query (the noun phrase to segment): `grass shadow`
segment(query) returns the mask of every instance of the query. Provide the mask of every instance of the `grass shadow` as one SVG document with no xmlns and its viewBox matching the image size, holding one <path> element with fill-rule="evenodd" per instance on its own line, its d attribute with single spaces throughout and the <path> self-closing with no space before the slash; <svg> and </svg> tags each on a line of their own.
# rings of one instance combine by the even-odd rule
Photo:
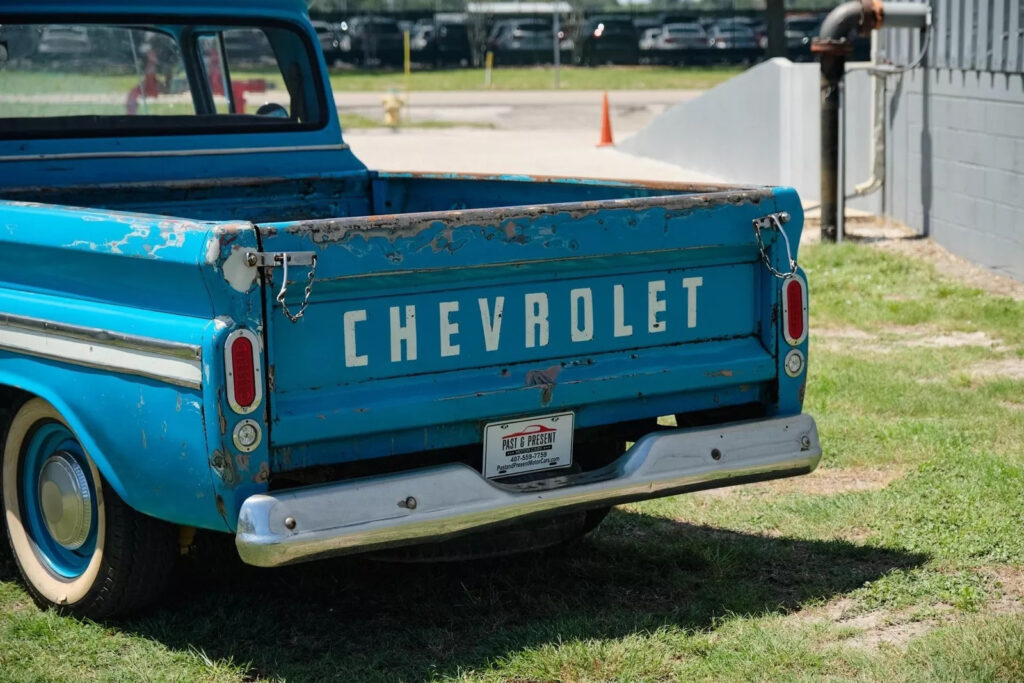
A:
<svg viewBox="0 0 1024 683">
<path fill-rule="evenodd" d="M 249 663 L 251 675 L 273 678 L 360 680 L 416 680 L 487 667 L 491 661 L 533 647 L 575 639 L 617 638 L 670 625 L 694 630 L 712 628 L 717 618 L 730 614 L 753 615 L 790 612 L 810 601 L 825 600 L 854 589 L 893 570 L 921 565 L 928 557 L 895 549 L 859 546 L 846 542 L 761 536 L 688 524 L 617 509 L 590 538 L 557 551 L 496 560 L 445 564 L 390 564 L 346 558 L 274 570 L 260 570 L 229 561 L 201 564 L 182 574 L 164 605 L 148 617 L 110 624 L 120 630 L 149 638 L 174 649 L 203 651 L 209 658 Z M 14 567 L 0 567 L 1 575 Z"/>
</svg>

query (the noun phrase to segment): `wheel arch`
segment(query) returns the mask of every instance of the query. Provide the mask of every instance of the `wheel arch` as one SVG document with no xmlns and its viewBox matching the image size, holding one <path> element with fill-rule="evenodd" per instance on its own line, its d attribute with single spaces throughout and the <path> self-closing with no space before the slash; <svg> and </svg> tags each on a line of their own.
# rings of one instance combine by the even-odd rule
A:
<svg viewBox="0 0 1024 683">
<path fill-rule="evenodd" d="M 60 414 L 106 481 L 122 499 L 128 500 L 123 482 L 75 410 L 50 387 L 43 383 L 27 378 L 0 371 L 0 448 L 6 441 L 8 428 L 19 407 L 31 398 L 40 398 L 48 402 Z"/>
<path fill-rule="evenodd" d="M 125 386 L 125 377 L 104 373 L 96 375 L 92 389 L 99 398 L 95 399 L 81 391 L 64 393 L 59 390 L 61 382 L 83 381 L 81 376 L 29 372 L 13 364 L 7 368 L 0 364 L 0 416 L 3 438 L 6 439 L 7 424 L 23 401 L 36 397 L 45 400 L 59 413 L 109 486 L 126 505 L 143 514 L 177 524 L 230 532 L 219 507 L 221 499 L 214 486 L 214 475 L 210 467 L 201 395 L 144 379 L 134 386 Z"/>
</svg>

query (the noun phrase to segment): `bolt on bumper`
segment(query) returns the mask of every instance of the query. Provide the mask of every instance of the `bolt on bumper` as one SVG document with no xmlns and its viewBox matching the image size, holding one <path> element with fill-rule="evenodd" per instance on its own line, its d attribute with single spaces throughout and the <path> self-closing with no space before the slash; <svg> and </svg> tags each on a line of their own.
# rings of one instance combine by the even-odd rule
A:
<svg viewBox="0 0 1024 683">
<path fill-rule="evenodd" d="M 522 485 L 510 485 L 486 479 L 476 470 L 463 464 L 452 464 L 255 495 L 245 499 L 240 512 L 235 544 L 243 562 L 268 567 L 394 546 L 437 541 L 524 518 L 548 516 L 562 512 L 612 505 L 699 490 L 809 473 L 816 467 L 822 455 L 815 420 L 804 414 L 713 427 L 656 432 L 644 436 L 614 462 L 600 470 L 559 476 Z"/>
</svg>

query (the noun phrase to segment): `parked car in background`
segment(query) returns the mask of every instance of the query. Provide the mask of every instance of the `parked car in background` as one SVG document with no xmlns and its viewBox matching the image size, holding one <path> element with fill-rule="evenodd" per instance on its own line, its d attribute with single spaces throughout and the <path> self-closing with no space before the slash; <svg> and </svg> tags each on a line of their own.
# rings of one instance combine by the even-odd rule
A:
<svg viewBox="0 0 1024 683">
<path fill-rule="evenodd" d="M 431 24 L 416 24 L 413 28 L 410 34 L 410 48 L 412 61 L 418 63 L 426 63 L 432 60 L 426 55 L 428 46 L 432 43 L 434 35 L 434 26 Z"/>
<path fill-rule="evenodd" d="M 326 63 L 331 66 L 344 59 L 345 54 L 341 49 L 341 45 L 337 27 L 329 22 L 323 21 L 311 21 L 316 32 L 320 46 L 325 58 Z"/>
<path fill-rule="evenodd" d="M 652 17 L 635 17 L 632 21 L 634 27 L 640 37 L 650 29 L 660 29 L 663 24 L 660 18 Z"/>
<path fill-rule="evenodd" d="M 78 58 L 91 52 L 91 44 L 87 32 L 87 28 L 83 26 L 61 26 L 49 26 L 41 32 L 36 52 L 39 57 L 57 62 L 73 61 Z"/>
<path fill-rule="evenodd" d="M 753 32 L 749 27 L 730 23 L 725 25 L 719 24 L 714 25 L 708 34 L 708 45 L 711 49 L 710 61 L 740 62 L 748 62 L 756 60 L 762 53 Z"/>
<path fill-rule="evenodd" d="M 722 19 L 715 23 L 723 27 L 728 27 L 732 26 L 749 28 L 753 32 L 755 41 L 759 47 L 764 48 L 763 41 L 766 41 L 767 35 L 767 27 L 765 21 L 758 17 L 742 16 L 735 16 Z"/>
<path fill-rule="evenodd" d="M 639 52 L 638 35 L 631 19 L 624 18 L 597 17 L 586 20 L 582 25 L 576 45 L 575 55 L 577 64 L 594 66 L 608 62 L 630 64 L 637 64 L 639 60 Z"/>
<path fill-rule="evenodd" d="M 473 55 L 467 26 L 462 23 L 440 22 L 427 24 L 418 24 L 415 28 L 410 41 L 413 60 L 419 63 L 437 66 L 468 66 L 472 63 Z"/>
<path fill-rule="evenodd" d="M 821 22 L 818 17 L 790 17 L 785 20 L 785 33 L 788 57 L 793 61 L 812 61 L 811 42 L 818 34 Z"/>
<path fill-rule="evenodd" d="M 224 49 L 233 65 L 247 69 L 255 69 L 276 63 L 276 58 L 265 34 L 262 30 L 251 28 L 239 28 L 237 29 L 223 32 Z"/>
<path fill-rule="evenodd" d="M 499 20 L 493 26 L 487 42 L 487 49 L 493 52 L 497 64 L 532 64 L 549 63 L 553 61 L 554 42 L 555 38 L 553 24 L 546 19 L 521 19 Z M 565 32 L 559 32 L 560 50 L 565 58 L 570 48 L 565 39 Z"/>
<path fill-rule="evenodd" d="M 350 19 L 345 24 L 347 28 L 340 41 L 345 60 L 358 65 L 372 65 L 377 64 L 391 66 L 402 65 L 404 58 L 404 37 L 397 21 L 389 18 L 377 16 L 358 16 Z"/>
<path fill-rule="evenodd" d="M 709 18 L 702 18 L 695 14 L 671 14 L 667 13 L 660 16 L 660 24 L 663 26 L 667 24 L 680 23 L 700 23 L 705 20 L 712 24 L 714 20 Z"/>
<path fill-rule="evenodd" d="M 705 62 L 709 60 L 710 52 L 708 41 L 708 36 L 699 23 L 674 23 L 665 25 L 657 38 L 656 44 L 657 58 L 658 62 L 676 64 Z"/>
<path fill-rule="evenodd" d="M 643 30 L 638 41 L 638 46 L 639 50 L 638 61 L 644 64 L 651 64 L 658 63 L 658 49 L 657 45 L 658 37 L 662 31 L 662 27 L 651 27 Z"/>
<path fill-rule="evenodd" d="M 9 24 L 0 24 L 0 42 L 3 46 L 3 56 L 7 65 L 35 54 L 40 40 L 40 32 L 35 27 Z"/>
</svg>

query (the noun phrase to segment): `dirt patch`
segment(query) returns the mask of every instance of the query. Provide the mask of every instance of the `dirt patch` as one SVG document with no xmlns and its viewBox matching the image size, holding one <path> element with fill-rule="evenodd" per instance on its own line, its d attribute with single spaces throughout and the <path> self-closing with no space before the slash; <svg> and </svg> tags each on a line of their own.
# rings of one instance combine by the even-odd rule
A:
<svg viewBox="0 0 1024 683">
<path fill-rule="evenodd" d="M 971 379 L 982 380 L 1005 379 L 1024 381 L 1024 358 L 1008 358 L 1008 359 L 984 361 L 975 364 L 969 367 L 966 372 Z"/>
<path fill-rule="evenodd" d="M 1024 403 L 1018 403 L 1007 401 L 1003 401 L 999 404 L 1006 408 L 1013 411 L 1024 412 Z"/>
<path fill-rule="evenodd" d="M 909 348 L 930 348 L 941 349 L 971 347 L 986 348 L 996 352 L 1002 352 L 1009 349 L 1000 339 L 991 337 L 983 331 L 966 332 L 962 331 L 942 332 L 928 326 L 891 326 L 884 333 L 873 333 L 855 328 L 815 328 L 812 332 L 813 337 L 828 350 L 851 350 L 878 353 L 888 353 L 894 350 Z"/>
<path fill-rule="evenodd" d="M 994 566 L 985 568 L 981 573 L 993 580 L 1001 595 L 989 603 L 987 609 L 997 613 L 1003 614 L 1024 612 L 1024 568 L 1008 566 Z"/>
<path fill-rule="evenodd" d="M 925 618 L 913 608 L 895 611 L 880 609 L 863 612 L 858 611 L 856 601 L 848 597 L 840 597 L 826 604 L 801 610 L 792 614 L 790 618 L 809 623 L 820 623 L 855 629 L 854 633 L 841 641 L 843 646 L 872 651 L 884 646 L 902 648 L 911 640 L 934 628 L 955 622 L 961 614 L 953 605 L 942 603 L 931 606 Z M 1024 567 L 1012 566 L 990 566 L 978 570 L 998 591 L 998 596 L 986 602 L 982 608 L 983 613 L 1006 614 L 1024 612 Z"/>
<path fill-rule="evenodd" d="M 930 239 L 912 238 L 904 239 L 886 239 L 875 242 L 875 246 L 887 251 L 911 256 L 929 261 L 941 272 L 967 285 L 998 296 L 1024 301 L 1024 283 L 999 274 L 954 255 Z"/>
<path fill-rule="evenodd" d="M 846 646 L 851 648 L 873 650 L 877 649 L 883 645 L 898 648 L 904 647 L 910 640 L 923 634 L 941 623 L 939 619 L 933 619 L 914 621 L 892 621 L 892 617 L 883 611 L 879 611 L 866 614 L 846 621 L 841 621 L 838 625 L 864 629 L 861 633 L 843 641 Z"/>
<path fill-rule="evenodd" d="M 853 468 L 819 468 L 808 475 L 752 484 L 708 490 L 695 495 L 710 497 L 722 497 L 736 495 L 751 497 L 762 497 L 792 493 L 808 495 L 834 495 L 844 493 L 881 490 L 904 473 L 901 468 L 877 468 L 855 467 Z"/>
<path fill-rule="evenodd" d="M 994 339 L 981 330 L 974 332 L 953 332 L 930 336 L 926 336 L 915 338 L 908 338 L 900 344 L 907 346 L 925 348 L 954 348 L 971 346 L 984 347 L 997 351 L 1002 351 L 1007 349 L 998 339 Z"/>
<path fill-rule="evenodd" d="M 795 492 L 808 494 L 831 495 L 843 493 L 881 490 L 903 475 L 903 469 L 893 467 L 884 469 L 872 468 L 819 468 L 809 475 L 770 482 L 759 485 L 775 493 Z"/>
<path fill-rule="evenodd" d="M 858 649 L 875 650 L 882 646 L 903 647 L 912 639 L 945 622 L 953 619 L 953 607 L 940 604 L 938 614 L 927 619 L 916 619 L 910 611 L 894 612 L 882 609 L 860 613 L 856 613 L 856 601 L 845 597 L 833 601 L 823 606 L 807 609 L 794 613 L 793 618 L 811 623 L 827 623 L 835 626 L 856 629 L 856 633 L 841 641 L 844 646 Z"/>
<path fill-rule="evenodd" d="M 867 212 L 848 209 L 845 212 L 845 239 L 860 241 L 872 241 L 892 239 L 903 239 L 914 236 L 913 232 L 903 224 L 893 221 L 887 221 Z M 801 238 L 801 244 L 815 244 L 821 242 L 820 208 L 815 208 L 805 212 L 805 223 Z"/>
<path fill-rule="evenodd" d="M 849 240 L 867 243 L 889 252 L 906 255 L 932 263 L 938 271 L 944 273 L 954 280 L 998 296 L 1024 301 L 1024 283 L 972 263 L 951 253 L 930 239 L 920 237 L 908 227 L 900 223 L 858 213 L 854 216 L 848 216 L 846 222 L 846 236 Z M 820 243 L 820 222 L 808 211 L 805 229 L 800 243 Z"/>
</svg>

